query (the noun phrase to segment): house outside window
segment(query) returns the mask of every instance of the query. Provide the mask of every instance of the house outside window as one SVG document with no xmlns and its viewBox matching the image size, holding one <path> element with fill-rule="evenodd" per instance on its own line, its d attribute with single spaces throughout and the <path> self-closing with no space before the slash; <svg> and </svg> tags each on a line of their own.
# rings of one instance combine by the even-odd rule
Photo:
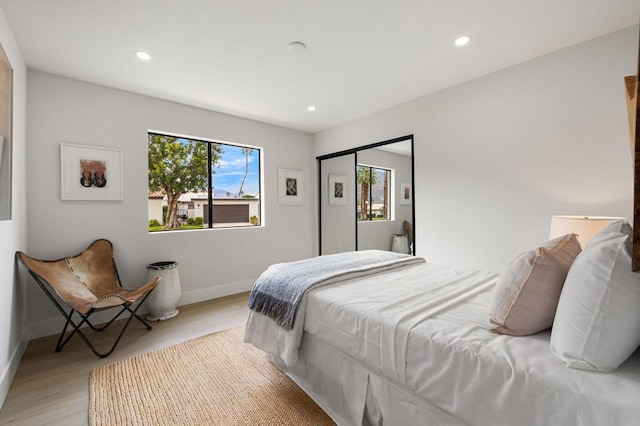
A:
<svg viewBox="0 0 640 426">
<path fill-rule="evenodd" d="M 262 209 L 260 196 L 262 149 L 258 147 L 205 139 L 173 135 L 149 131 L 148 136 L 148 180 L 149 232 L 218 228 L 254 227 L 262 224 Z"/>
<path fill-rule="evenodd" d="M 360 164 L 357 164 L 357 189 L 358 193 L 357 212 L 358 221 L 391 220 L 391 177 L 392 171 L 388 169 Z"/>
</svg>

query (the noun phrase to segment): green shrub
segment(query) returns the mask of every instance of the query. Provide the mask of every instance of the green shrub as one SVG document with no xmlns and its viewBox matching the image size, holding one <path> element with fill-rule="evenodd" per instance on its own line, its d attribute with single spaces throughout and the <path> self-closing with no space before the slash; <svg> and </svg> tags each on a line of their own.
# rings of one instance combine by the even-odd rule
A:
<svg viewBox="0 0 640 426">
<path fill-rule="evenodd" d="M 202 226 L 203 224 L 203 218 L 201 217 L 194 217 L 196 218 L 191 217 L 193 218 L 188 218 L 187 223 L 187 225 L 192 226 Z"/>
<path fill-rule="evenodd" d="M 150 219 L 152 220 L 149 220 L 149 227 L 157 227 L 161 226 L 161 225 L 158 220 L 154 219 Z"/>
<path fill-rule="evenodd" d="M 250 223 L 254 225 L 258 225 L 258 217 L 254 215 L 250 217 Z"/>
</svg>

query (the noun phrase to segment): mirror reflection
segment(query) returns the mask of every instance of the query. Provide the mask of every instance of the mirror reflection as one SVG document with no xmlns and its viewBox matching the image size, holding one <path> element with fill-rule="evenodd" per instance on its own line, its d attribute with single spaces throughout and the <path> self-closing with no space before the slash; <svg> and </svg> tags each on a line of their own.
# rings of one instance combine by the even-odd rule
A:
<svg viewBox="0 0 640 426">
<path fill-rule="evenodd" d="M 319 163 L 320 254 L 330 254 L 348 251 L 373 249 L 388 250 L 414 254 L 413 242 L 414 211 L 413 202 L 413 170 L 412 135 L 394 140 L 363 147 L 348 151 L 318 157 Z"/>
<path fill-rule="evenodd" d="M 357 169 L 358 204 L 356 213 L 358 220 L 357 244 L 358 250 L 375 249 L 409 252 L 410 244 L 403 225 L 405 221 L 412 224 L 413 220 L 411 203 L 409 198 L 405 199 L 402 187 L 410 191 L 412 178 L 411 159 L 411 141 L 405 141 L 364 150 L 357 152 Z M 403 234 L 406 238 L 398 238 Z"/>
<path fill-rule="evenodd" d="M 320 234 L 321 242 L 321 254 L 331 254 L 356 250 L 356 225 L 352 215 L 356 208 L 355 197 L 355 179 L 353 170 L 355 163 L 355 154 L 351 154 L 323 160 L 321 166 L 320 192 L 321 196 L 319 201 L 321 216 L 320 214 L 321 228 Z"/>
</svg>

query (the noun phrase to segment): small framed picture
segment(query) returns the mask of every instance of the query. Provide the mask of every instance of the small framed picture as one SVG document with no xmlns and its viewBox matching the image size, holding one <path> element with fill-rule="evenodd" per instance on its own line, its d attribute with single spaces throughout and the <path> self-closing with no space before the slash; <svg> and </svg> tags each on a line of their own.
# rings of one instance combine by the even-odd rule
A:
<svg viewBox="0 0 640 426">
<path fill-rule="evenodd" d="M 400 204 L 403 205 L 411 205 L 412 203 L 412 186 L 411 182 L 407 181 L 401 181 L 400 184 Z"/>
<path fill-rule="evenodd" d="M 329 205 L 346 205 L 346 176 L 330 174 L 329 177 L 329 184 L 328 188 L 329 198 Z"/>
<path fill-rule="evenodd" d="M 61 200 L 123 200 L 122 157 L 122 150 L 118 149 L 68 144 L 61 144 Z"/>
<path fill-rule="evenodd" d="M 303 177 L 303 172 L 298 170 L 280 169 L 278 170 L 279 192 L 279 204 L 303 204 L 303 199 L 304 186 Z"/>
</svg>

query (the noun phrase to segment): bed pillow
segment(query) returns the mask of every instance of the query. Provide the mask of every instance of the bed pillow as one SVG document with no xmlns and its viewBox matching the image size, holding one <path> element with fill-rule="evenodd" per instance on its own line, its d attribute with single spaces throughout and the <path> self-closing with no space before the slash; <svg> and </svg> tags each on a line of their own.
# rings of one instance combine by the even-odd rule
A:
<svg viewBox="0 0 640 426">
<path fill-rule="evenodd" d="M 570 270 L 562 291 L 551 335 L 551 351 L 572 368 L 608 372 L 616 369 L 631 355 L 640 344 L 640 274 L 631 271 L 631 253 L 632 249 L 631 226 L 625 223 L 613 223 L 595 236 L 576 260 Z"/>
<path fill-rule="evenodd" d="M 531 335 L 547 329 L 552 325 L 561 291 L 567 274 L 572 263 L 581 250 L 576 234 L 568 234 L 549 241 L 542 246 L 528 252 L 523 253 L 514 259 L 500 276 L 496 284 L 490 306 L 489 319 L 494 326 L 491 331 L 502 334 L 517 336 Z"/>
<path fill-rule="evenodd" d="M 627 220 L 623 219 L 617 220 L 611 222 L 606 226 L 595 234 L 587 245 L 587 248 L 591 242 L 591 241 L 600 239 L 613 233 L 621 233 L 632 237 L 633 230 L 631 226 Z"/>
</svg>

